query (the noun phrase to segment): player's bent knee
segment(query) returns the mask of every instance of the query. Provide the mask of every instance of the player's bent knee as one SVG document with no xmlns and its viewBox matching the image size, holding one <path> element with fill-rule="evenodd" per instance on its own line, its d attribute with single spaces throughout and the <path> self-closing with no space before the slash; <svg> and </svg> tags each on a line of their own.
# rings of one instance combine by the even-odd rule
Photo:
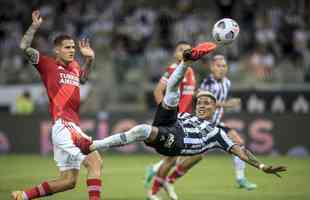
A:
<svg viewBox="0 0 310 200">
<path fill-rule="evenodd" d="M 96 151 L 92 153 L 94 156 L 94 162 L 101 167 L 102 167 L 103 161 L 101 156 L 98 151 Z"/>
<path fill-rule="evenodd" d="M 92 153 L 87 156 L 83 163 L 86 168 L 92 170 L 100 170 L 102 167 L 103 162 L 100 155 L 97 151 L 96 151 Z"/>
<path fill-rule="evenodd" d="M 69 182 L 67 186 L 67 190 L 68 188 L 70 190 L 75 188 L 76 184 L 76 183 L 74 180 L 73 182 Z"/>
<path fill-rule="evenodd" d="M 150 135 L 152 130 L 152 126 L 147 124 L 140 124 L 142 125 L 138 125 L 131 129 L 131 134 L 138 138 L 140 138 L 142 140 L 146 140 Z"/>
<path fill-rule="evenodd" d="M 77 182 L 76 178 L 72 177 L 69 177 L 65 179 L 65 186 L 67 190 L 70 190 L 75 188 Z"/>
</svg>

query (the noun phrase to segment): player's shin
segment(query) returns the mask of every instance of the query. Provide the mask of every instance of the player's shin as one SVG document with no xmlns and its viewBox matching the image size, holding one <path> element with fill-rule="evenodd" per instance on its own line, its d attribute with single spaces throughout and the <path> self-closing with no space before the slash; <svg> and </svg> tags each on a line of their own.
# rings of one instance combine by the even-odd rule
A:
<svg viewBox="0 0 310 200">
<path fill-rule="evenodd" d="M 237 156 L 233 156 L 233 161 L 236 174 L 236 179 L 239 180 L 244 179 L 245 177 L 244 172 L 245 168 L 245 164 L 244 161 L 243 161 Z"/>
<path fill-rule="evenodd" d="M 165 180 L 157 176 L 155 176 L 154 179 L 151 189 L 150 193 L 153 195 L 156 195 L 159 191 L 163 184 L 164 184 Z"/>
<path fill-rule="evenodd" d="M 186 171 L 184 171 L 186 170 L 182 167 L 183 166 L 178 164 L 171 174 L 166 178 L 167 180 L 167 182 L 172 183 L 174 183 L 176 180 L 184 175 Z"/>
<path fill-rule="evenodd" d="M 182 61 L 176 68 L 175 70 L 170 77 L 167 83 L 167 91 L 174 91 L 178 90 L 179 84 L 182 80 L 187 69 L 188 65 L 189 64 Z"/>
<path fill-rule="evenodd" d="M 180 97 L 179 85 L 183 78 L 189 64 L 188 62 L 184 62 L 182 61 L 177 67 L 172 74 L 169 79 L 167 83 L 167 85 L 165 95 L 163 100 L 165 104 L 166 105 L 170 107 L 177 107 Z"/>
<path fill-rule="evenodd" d="M 123 133 L 118 133 L 101 140 L 97 140 L 93 141 L 93 143 L 90 147 L 91 152 L 92 151 L 97 150 L 105 150 L 110 148 L 123 146 L 129 144 L 136 142 L 143 141 L 148 139 L 150 135 L 152 130 L 152 126 L 146 124 L 142 124 L 134 127 L 131 129 Z"/>
</svg>

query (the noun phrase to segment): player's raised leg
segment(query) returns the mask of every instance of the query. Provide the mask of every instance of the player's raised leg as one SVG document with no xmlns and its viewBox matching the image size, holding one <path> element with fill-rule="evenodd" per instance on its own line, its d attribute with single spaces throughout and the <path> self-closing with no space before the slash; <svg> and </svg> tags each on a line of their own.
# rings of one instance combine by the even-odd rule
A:
<svg viewBox="0 0 310 200">
<path fill-rule="evenodd" d="M 110 148 L 123 146 L 129 144 L 137 142 L 152 140 L 156 136 L 157 128 L 147 124 L 142 124 L 136 126 L 125 132 L 119 133 L 114 134 L 101 140 L 94 140 L 92 144 L 90 145 L 90 149 L 91 151 L 100 150 L 106 150 Z"/>
<path fill-rule="evenodd" d="M 165 95 L 163 101 L 164 106 L 174 108 L 178 106 L 180 93 L 179 90 L 179 85 L 182 80 L 187 69 L 187 67 L 191 65 L 191 61 L 195 61 L 201 58 L 202 56 L 211 52 L 216 48 L 216 44 L 206 42 L 199 45 L 191 49 L 188 49 L 183 52 L 183 59 L 186 61 L 182 61 L 177 67 L 168 80 Z M 148 193 L 148 199 L 157 199 L 157 194 L 160 190 L 161 187 L 164 187 L 168 193 L 169 197 L 172 199 L 178 199 L 173 187 L 166 181 L 166 177 L 172 167 L 175 163 L 177 158 L 175 157 L 165 157 L 163 164 L 159 168 L 158 172 L 157 172 L 152 185 L 151 189 Z"/>
<path fill-rule="evenodd" d="M 156 137 L 158 132 L 157 128 L 150 125 L 145 124 L 141 124 L 136 126 L 129 130 L 123 133 L 118 133 L 101 140 L 95 140 L 90 146 L 90 151 L 99 150 L 105 150 L 110 148 L 122 146 L 136 142 L 154 140 Z M 166 94 L 164 98 L 165 105 L 171 107 L 177 107 L 179 100 L 179 92 L 178 85 L 183 78 L 186 68 L 190 65 L 190 61 L 182 62 L 173 73 L 169 79 L 167 86 L 167 90 Z"/>
<path fill-rule="evenodd" d="M 167 86 L 164 98 L 163 99 L 163 106 L 170 108 L 174 108 L 178 106 L 180 93 L 179 91 L 179 87 L 178 87 L 180 82 L 183 78 L 188 66 L 190 66 L 190 61 L 188 62 L 184 62 L 182 61 L 177 67 L 170 77 L 167 83 Z M 157 194 L 162 186 L 164 186 L 165 182 L 165 178 L 174 164 L 177 158 L 178 157 L 165 157 L 162 165 L 160 165 L 159 169 L 155 177 L 154 175 L 154 180 L 150 191 L 148 191 L 148 198 L 152 200 L 158 198 Z"/>
</svg>

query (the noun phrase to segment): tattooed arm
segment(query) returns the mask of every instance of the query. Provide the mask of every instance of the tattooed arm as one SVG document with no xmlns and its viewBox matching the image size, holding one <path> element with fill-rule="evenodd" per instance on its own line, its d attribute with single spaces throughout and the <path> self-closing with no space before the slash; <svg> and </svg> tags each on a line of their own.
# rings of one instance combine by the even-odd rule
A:
<svg viewBox="0 0 310 200">
<path fill-rule="evenodd" d="M 278 172 L 282 172 L 287 170 L 288 169 L 284 166 L 271 166 L 264 164 L 257 159 L 249 150 L 244 147 L 242 147 L 238 145 L 234 145 L 231 149 L 230 152 L 235 155 L 239 157 L 240 159 L 257 168 L 267 173 L 273 174 L 279 177 L 281 177 L 278 173 Z"/>
<path fill-rule="evenodd" d="M 93 67 L 94 57 L 95 59 L 95 54 L 93 50 L 90 46 L 88 39 L 81 39 L 83 40 L 79 41 L 79 45 L 80 51 L 82 55 L 85 59 L 85 62 L 83 66 L 83 72 L 80 77 L 80 83 L 83 84 L 87 81 L 90 73 Z"/>
<path fill-rule="evenodd" d="M 80 77 L 80 83 L 83 84 L 87 82 L 89 75 L 93 67 L 93 65 L 94 59 L 87 58 L 86 57 L 85 62 L 83 66 L 83 72 Z"/>
<path fill-rule="evenodd" d="M 29 61 L 33 64 L 37 64 L 38 62 L 39 57 L 39 53 L 36 49 L 32 48 L 31 49 L 31 45 L 34 35 L 42 22 L 42 19 L 39 11 L 34 11 L 32 14 L 32 23 L 31 25 L 24 35 L 21 41 L 20 46 L 20 47 L 25 53 L 28 58 Z"/>
</svg>

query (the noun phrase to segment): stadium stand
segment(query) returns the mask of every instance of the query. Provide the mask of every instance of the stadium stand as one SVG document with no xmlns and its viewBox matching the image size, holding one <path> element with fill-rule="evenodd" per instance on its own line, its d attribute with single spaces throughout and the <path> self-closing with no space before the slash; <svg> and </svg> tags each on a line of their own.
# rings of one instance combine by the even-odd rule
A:
<svg viewBox="0 0 310 200">
<path fill-rule="evenodd" d="M 89 92 L 89 110 L 121 108 L 122 102 L 127 102 L 122 109 L 134 107 L 127 105 L 131 103 L 144 110 L 146 103 L 146 94 L 161 75 L 168 63 L 174 43 L 180 40 L 186 40 L 192 43 L 197 43 L 211 38 L 210 30 L 216 20 L 225 17 L 230 17 L 237 20 L 241 28 L 241 34 L 236 42 L 223 50 L 229 60 L 231 68 L 231 78 L 235 85 L 252 87 L 266 84 L 284 84 L 289 83 L 302 85 L 310 81 L 310 31 L 309 15 L 310 3 L 306 1 L 270 1 L 262 3 L 256 0 L 228 1 L 198 1 L 194 0 L 152 1 L 97 0 L 87 1 L 78 0 L 40 1 L 30 1 L 12 0 L 0 2 L 1 19 L 0 30 L 0 85 L 23 84 L 32 84 L 40 81 L 35 69 L 29 67 L 18 48 L 22 34 L 30 23 L 29 18 L 32 9 L 39 8 L 45 20 L 44 24 L 35 38 L 34 46 L 40 50 L 50 49 L 53 37 L 47 37 L 62 32 L 67 32 L 78 38 L 89 37 L 97 53 L 96 66 L 96 73 L 92 73 L 91 84 L 95 86 Z M 204 65 L 201 65 L 199 70 L 204 72 Z M 114 88 L 118 93 L 113 92 L 110 88 Z"/>
</svg>

